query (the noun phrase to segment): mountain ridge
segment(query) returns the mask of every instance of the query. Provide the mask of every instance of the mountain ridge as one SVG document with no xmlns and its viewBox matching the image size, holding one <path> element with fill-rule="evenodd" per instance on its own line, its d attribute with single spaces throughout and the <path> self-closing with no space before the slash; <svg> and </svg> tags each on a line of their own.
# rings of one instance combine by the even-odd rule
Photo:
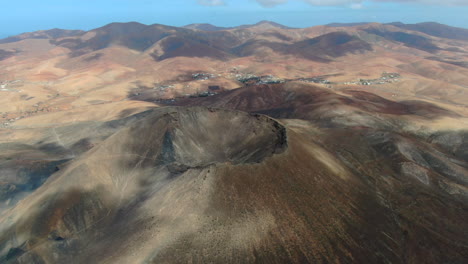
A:
<svg viewBox="0 0 468 264">
<path fill-rule="evenodd" d="M 400 22 L 393 22 L 391 23 L 376 23 L 378 24 L 396 26 L 405 29 L 411 29 L 419 31 L 426 34 L 430 33 L 436 36 L 447 37 L 457 39 L 456 33 L 463 33 L 460 40 L 466 40 L 466 36 L 468 29 L 460 27 L 450 26 L 434 22 L 422 22 L 415 24 L 407 24 Z M 173 26 L 158 24 L 145 24 L 133 21 L 134 22 L 113 22 L 97 28 L 89 30 L 88 31 L 91 31 L 113 25 L 137 24 L 143 26 L 152 26 L 159 25 L 174 28 L 178 28 L 195 29 L 205 31 L 218 31 L 238 29 L 245 29 L 263 25 L 269 25 L 274 28 L 287 29 L 300 29 L 298 28 L 285 26 L 281 24 L 271 21 L 264 20 L 253 24 L 242 25 L 230 27 L 222 27 L 207 23 L 196 23 L 178 27 L 177 26 Z M 7 37 L 0 39 L 0 43 L 4 43 L 18 41 L 25 38 L 34 38 L 34 33 L 41 34 L 35 37 L 50 37 L 57 38 L 65 36 L 79 35 L 87 31 L 83 30 L 71 30 L 54 28 L 54 29 L 27 32 L 16 35 L 11 35 Z M 366 25 L 375 23 L 375 22 L 355 22 L 351 23 L 331 23 L 324 25 L 331 27 L 353 27 Z M 438 28 L 436 32 L 426 29 L 432 26 Z M 444 34 L 439 32 L 443 29 L 449 32 Z M 309 28 L 308 26 L 301 29 Z"/>
</svg>

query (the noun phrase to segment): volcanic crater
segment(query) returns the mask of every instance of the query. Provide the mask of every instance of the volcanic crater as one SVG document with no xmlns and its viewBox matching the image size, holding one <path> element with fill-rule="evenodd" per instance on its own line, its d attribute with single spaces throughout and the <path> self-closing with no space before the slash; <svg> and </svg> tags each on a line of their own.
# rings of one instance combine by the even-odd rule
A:
<svg viewBox="0 0 468 264">
<path fill-rule="evenodd" d="M 257 114 L 250 114 L 239 111 L 200 107 L 191 107 L 187 108 L 177 107 L 170 107 L 161 112 L 157 111 L 130 131 L 130 141 L 128 146 L 131 151 L 139 154 L 148 153 L 150 157 L 146 164 L 153 166 L 155 160 L 156 166 L 167 165 L 170 172 L 182 172 L 190 168 L 200 168 L 219 163 L 241 164 L 246 163 L 257 163 L 274 154 L 282 153 L 287 147 L 286 129 L 278 122 L 266 116 Z"/>
</svg>

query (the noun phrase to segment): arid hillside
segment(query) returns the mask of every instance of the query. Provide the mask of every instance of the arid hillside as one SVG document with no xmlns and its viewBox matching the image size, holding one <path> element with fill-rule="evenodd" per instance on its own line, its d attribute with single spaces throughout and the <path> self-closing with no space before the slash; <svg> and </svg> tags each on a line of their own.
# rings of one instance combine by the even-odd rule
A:
<svg viewBox="0 0 468 264">
<path fill-rule="evenodd" d="M 134 23 L 115 23 L 89 31 L 50 30 L 21 34 L 0 41 L 0 263 L 22 264 L 31 263 L 413 263 L 465 263 L 468 257 L 468 43 L 464 36 L 466 30 L 433 23 L 409 25 L 400 23 L 333 24 L 301 29 L 290 28 L 271 22 L 263 22 L 231 28 L 222 28 L 207 24 L 193 24 L 182 28 Z"/>
</svg>

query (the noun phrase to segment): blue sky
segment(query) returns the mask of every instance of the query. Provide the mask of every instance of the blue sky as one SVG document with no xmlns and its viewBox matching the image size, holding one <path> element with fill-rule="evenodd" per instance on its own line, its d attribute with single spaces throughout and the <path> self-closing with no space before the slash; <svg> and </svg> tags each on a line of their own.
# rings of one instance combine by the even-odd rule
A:
<svg viewBox="0 0 468 264">
<path fill-rule="evenodd" d="M 388 22 L 401 21 L 407 23 L 434 21 L 450 25 L 468 28 L 468 0 L 447 0 L 443 1 L 429 0 L 331 0 L 41 0 L 25 0 L 7 1 L 3 0 L 0 18 L 0 37 L 38 30 L 56 28 L 89 30 L 113 22 L 122 22 L 135 21 L 147 24 L 155 23 L 178 26 L 194 23 L 210 23 L 221 26 L 231 26 L 255 23 L 261 20 L 270 20 L 293 27 L 305 27 L 336 22 Z"/>
</svg>

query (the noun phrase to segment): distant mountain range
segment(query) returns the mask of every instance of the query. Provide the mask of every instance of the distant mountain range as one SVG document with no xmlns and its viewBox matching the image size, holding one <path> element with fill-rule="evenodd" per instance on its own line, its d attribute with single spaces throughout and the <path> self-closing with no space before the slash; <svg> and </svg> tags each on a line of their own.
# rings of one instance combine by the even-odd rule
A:
<svg viewBox="0 0 468 264">
<path fill-rule="evenodd" d="M 401 23 L 379 24 L 371 23 L 329 24 L 323 30 L 330 33 L 339 31 L 341 35 L 325 35 L 317 39 L 312 38 L 308 39 L 299 38 L 291 32 L 303 32 L 308 29 L 295 29 L 268 21 L 262 21 L 256 24 L 229 28 L 218 27 L 208 24 L 192 24 L 181 28 L 162 25 L 146 25 L 134 22 L 126 23 L 114 23 L 89 31 L 94 36 L 87 38 L 81 38 L 88 32 L 77 30 L 69 30 L 55 29 L 22 34 L 0 40 L 0 44 L 11 43 L 27 39 L 49 39 L 53 45 L 61 46 L 72 50 L 72 56 L 80 56 L 87 53 L 100 50 L 113 45 L 121 45 L 133 50 L 146 51 L 157 43 L 160 48 L 157 52 L 151 52 L 155 60 L 162 60 L 178 56 L 197 57 L 210 57 L 218 59 L 224 59 L 250 55 L 260 48 L 268 48 L 276 52 L 287 54 L 301 54 L 309 59 L 324 60 L 331 57 L 341 56 L 348 53 L 363 52 L 372 50 L 371 46 L 365 43 L 356 30 L 381 37 L 391 41 L 398 42 L 410 47 L 426 51 L 433 51 L 441 49 L 427 36 L 438 37 L 457 40 L 468 40 L 468 30 L 434 23 L 406 24 Z M 10 51 L 3 50 L 0 58 L 4 59 L 14 54 Z M 352 40 L 353 44 L 345 44 Z"/>
<path fill-rule="evenodd" d="M 407 24 L 400 22 L 385 23 L 384 25 L 392 25 L 400 28 L 422 32 L 431 35 L 439 37 L 458 39 L 464 40 L 468 39 L 468 29 L 450 26 L 434 22 L 425 22 L 414 24 Z M 183 28 L 205 31 L 217 31 L 237 29 L 243 29 L 255 27 L 291 29 L 295 29 L 295 28 L 282 25 L 278 23 L 264 20 L 254 24 L 250 24 L 232 27 L 222 27 L 206 23 L 196 23 L 187 25 L 182 27 Z M 83 32 L 82 30 L 67 30 L 54 28 L 56 29 L 46 30 L 22 34 L 5 38 L 0 41 L 2 43 L 13 42 L 21 39 L 22 38 L 54 38 L 77 35 Z M 354 22 L 352 23 L 333 23 L 327 24 L 324 26 L 333 27 L 351 27 L 368 25 L 374 22 Z"/>
<path fill-rule="evenodd" d="M 292 27 L 288 27 L 275 22 L 269 21 L 261 21 L 257 23 L 250 25 L 243 25 L 235 27 L 220 27 L 209 24 L 192 24 L 184 26 L 184 28 L 194 29 L 206 31 L 216 31 L 234 29 L 243 29 L 255 27 L 271 28 L 292 29 L 294 29 Z"/>
<path fill-rule="evenodd" d="M 8 37 L 3 39 L 0 39 L 0 44 L 15 42 L 25 39 L 52 39 L 64 37 L 70 37 L 79 35 L 84 34 L 85 31 L 79 30 L 69 30 L 59 29 L 55 28 L 57 29 L 46 30 L 33 32 L 29 33 L 25 33 L 15 36 Z"/>
<path fill-rule="evenodd" d="M 468 29 L 450 26 L 434 22 L 425 22 L 414 24 L 405 24 L 401 22 L 393 22 L 384 24 L 385 25 L 390 25 L 409 30 L 417 31 L 428 34 L 433 36 L 446 38 L 453 39 L 468 40 Z M 268 21 L 262 21 L 258 23 L 251 25 L 244 25 L 236 27 L 220 27 L 210 24 L 205 23 L 203 24 L 192 24 L 184 26 L 184 28 L 195 29 L 205 31 L 218 31 L 223 30 L 248 28 L 257 26 L 262 25 L 281 28 L 286 29 L 294 29 L 274 22 Z M 332 27 L 349 27 L 362 26 L 372 24 L 372 22 L 357 22 L 353 23 L 330 23 L 325 26 Z"/>
</svg>

